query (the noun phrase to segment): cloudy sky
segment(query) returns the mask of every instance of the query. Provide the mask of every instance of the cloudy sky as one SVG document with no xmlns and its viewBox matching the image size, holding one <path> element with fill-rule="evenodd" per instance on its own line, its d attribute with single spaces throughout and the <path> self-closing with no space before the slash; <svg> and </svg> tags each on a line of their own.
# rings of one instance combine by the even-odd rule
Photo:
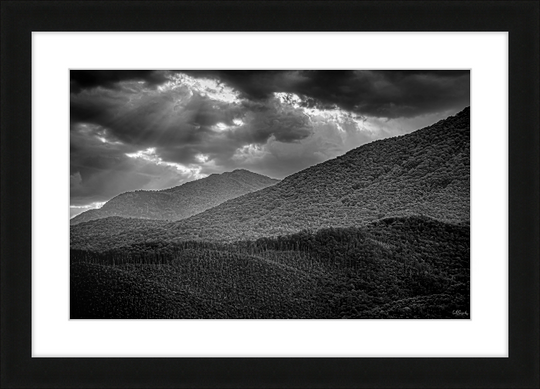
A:
<svg viewBox="0 0 540 389">
<path fill-rule="evenodd" d="M 140 189 L 164 189 L 212 174 L 241 168 L 280 179 L 305 168 L 332 158 L 373 140 L 404 134 L 431 124 L 457 112 L 470 104 L 470 71 L 154 71 L 131 71 L 71 71 L 70 122 L 70 168 L 71 216 L 100 205 L 120 193 Z"/>
</svg>

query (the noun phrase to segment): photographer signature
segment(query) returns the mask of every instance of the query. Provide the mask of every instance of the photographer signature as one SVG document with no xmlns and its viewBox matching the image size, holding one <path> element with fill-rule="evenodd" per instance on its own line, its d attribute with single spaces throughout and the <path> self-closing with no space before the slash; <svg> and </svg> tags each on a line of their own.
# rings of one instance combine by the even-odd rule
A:
<svg viewBox="0 0 540 389">
<path fill-rule="evenodd" d="M 463 317 L 464 316 L 469 316 L 469 315 L 468 311 L 454 310 L 453 309 L 452 314 L 455 316 Z"/>
</svg>

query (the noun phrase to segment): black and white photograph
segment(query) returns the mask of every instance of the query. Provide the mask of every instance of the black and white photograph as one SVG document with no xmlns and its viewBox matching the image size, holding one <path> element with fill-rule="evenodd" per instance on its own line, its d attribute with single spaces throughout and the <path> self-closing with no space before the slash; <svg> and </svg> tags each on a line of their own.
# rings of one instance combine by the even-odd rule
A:
<svg viewBox="0 0 540 389">
<path fill-rule="evenodd" d="M 471 319 L 470 300 L 470 73 L 468 69 L 429 70 L 114 70 L 70 70 L 70 319 Z"/>
<path fill-rule="evenodd" d="M 539 388 L 540 311 L 540 65 L 539 61 L 540 5 L 539 1 L 299 1 L 49 1 L 1 1 L 0 268 L 0 388 L 69 388 L 318 388 Z"/>
</svg>

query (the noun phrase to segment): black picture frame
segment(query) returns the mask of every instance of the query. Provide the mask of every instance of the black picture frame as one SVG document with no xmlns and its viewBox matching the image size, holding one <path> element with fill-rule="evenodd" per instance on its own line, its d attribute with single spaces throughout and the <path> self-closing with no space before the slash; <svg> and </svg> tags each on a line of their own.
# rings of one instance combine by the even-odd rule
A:
<svg viewBox="0 0 540 389">
<path fill-rule="evenodd" d="M 110 387 L 150 388 L 183 387 L 385 387 L 443 387 L 540 388 L 539 359 L 539 275 L 539 143 L 539 79 L 540 3 L 533 1 L 301 1 L 294 2 L 260 1 L 2 1 L 1 6 L 1 270 L 1 387 L 64 388 Z M 509 358 L 179 358 L 31 358 L 31 249 L 32 227 L 31 180 L 32 176 L 31 97 L 31 31 L 509 31 Z"/>
</svg>

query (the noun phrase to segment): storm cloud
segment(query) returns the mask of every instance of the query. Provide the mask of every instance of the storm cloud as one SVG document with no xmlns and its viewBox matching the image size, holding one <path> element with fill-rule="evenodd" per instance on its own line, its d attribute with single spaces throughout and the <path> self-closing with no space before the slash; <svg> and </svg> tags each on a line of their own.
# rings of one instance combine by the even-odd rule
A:
<svg viewBox="0 0 540 389">
<path fill-rule="evenodd" d="M 370 141 L 409 132 L 442 119 L 469 105 L 469 71 L 158 71 L 103 71 L 79 70 L 71 72 L 70 118 L 70 175 L 71 203 L 75 210 L 91 208 L 123 192 L 138 189 L 160 189 L 178 185 L 211 174 L 241 168 L 279 178 L 334 157 Z"/>
<path fill-rule="evenodd" d="M 388 70 L 368 71 L 364 70 L 354 71 L 294 71 L 194 71 L 189 73 L 195 76 L 205 76 L 223 80 L 241 92 L 243 96 L 249 99 L 265 99 L 277 92 L 289 92 L 307 97 L 305 104 L 324 109 L 336 106 L 345 110 L 364 115 L 387 118 L 412 117 L 432 113 L 436 111 L 461 108 L 469 104 L 470 89 L 470 72 L 466 70 L 444 71 L 402 71 Z"/>
<path fill-rule="evenodd" d="M 107 88 L 111 89 L 117 86 L 121 81 L 141 81 L 150 87 L 167 82 L 167 72 L 159 71 L 137 70 L 71 70 L 70 75 L 70 85 L 72 93 L 77 93 L 84 89 L 88 89 L 98 87 Z"/>
</svg>

